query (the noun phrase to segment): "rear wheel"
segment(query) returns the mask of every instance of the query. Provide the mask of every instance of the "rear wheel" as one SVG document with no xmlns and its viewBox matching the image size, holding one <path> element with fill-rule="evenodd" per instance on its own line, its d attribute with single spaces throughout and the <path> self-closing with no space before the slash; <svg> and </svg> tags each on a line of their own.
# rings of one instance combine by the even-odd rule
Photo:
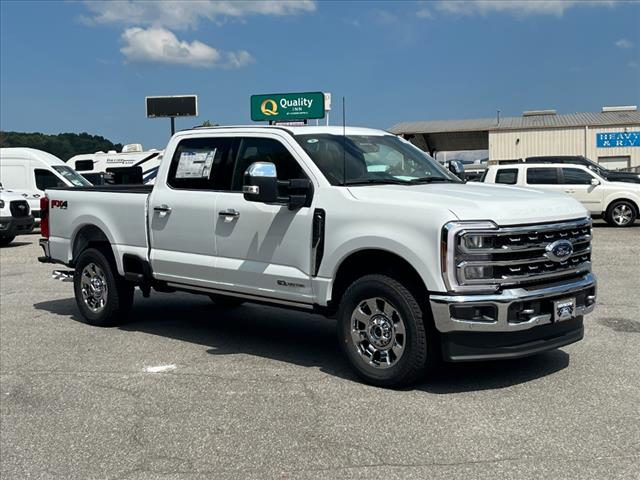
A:
<svg viewBox="0 0 640 480">
<path fill-rule="evenodd" d="M 0 237 L 0 247 L 5 247 L 9 245 L 15 238 L 15 236 L 6 236 L 4 237 Z"/>
<path fill-rule="evenodd" d="M 617 227 L 627 227 L 633 225 L 637 217 L 638 213 L 634 205 L 630 202 L 626 200 L 621 200 L 613 203 L 607 211 L 606 220 L 610 225 Z"/>
<path fill-rule="evenodd" d="M 357 374 L 366 381 L 374 385 L 386 387 L 401 387 L 415 382 L 435 363 L 436 348 L 428 348 L 427 331 L 425 324 L 425 313 L 411 291 L 395 279 L 384 275 L 367 275 L 355 281 L 347 290 L 342 299 L 338 314 L 338 331 L 341 347 Z"/>
<path fill-rule="evenodd" d="M 74 276 L 74 290 L 76 302 L 86 323 L 97 326 L 112 326 L 122 323 L 126 318 L 133 302 L 134 286 L 118 274 L 112 259 L 99 250 L 91 248 L 84 251 L 77 260 Z"/>
</svg>

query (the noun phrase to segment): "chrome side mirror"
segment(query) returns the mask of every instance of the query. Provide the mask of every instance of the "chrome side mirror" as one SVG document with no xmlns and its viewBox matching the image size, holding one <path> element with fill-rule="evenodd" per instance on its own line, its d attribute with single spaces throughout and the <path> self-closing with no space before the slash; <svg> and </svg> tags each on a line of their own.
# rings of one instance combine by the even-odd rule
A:
<svg viewBox="0 0 640 480">
<path fill-rule="evenodd" d="M 457 160 L 452 160 L 451 162 L 450 160 L 448 167 L 449 171 L 460 178 L 464 180 L 464 167 L 463 163 Z"/>
<path fill-rule="evenodd" d="M 272 163 L 266 162 L 255 162 L 249 166 L 244 175 L 243 192 L 245 200 L 254 202 L 269 203 L 274 203 L 278 201 L 278 183 L 276 166 Z"/>
<path fill-rule="evenodd" d="M 598 179 L 594 178 L 592 178 L 590 183 L 591 183 L 592 186 L 597 186 L 601 184 L 601 183 Z"/>
</svg>

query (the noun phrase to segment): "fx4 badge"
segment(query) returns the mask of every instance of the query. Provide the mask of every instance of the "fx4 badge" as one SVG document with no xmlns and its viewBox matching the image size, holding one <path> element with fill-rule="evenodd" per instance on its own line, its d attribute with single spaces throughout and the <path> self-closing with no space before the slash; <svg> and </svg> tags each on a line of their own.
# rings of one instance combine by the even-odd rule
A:
<svg viewBox="0 0 640 480">
<path fill-rule="evenodd" d="M 54 208 L 67 209 L 68 207 L 68 203 L 67 201 L 57 200 L 51 200 L 51 206 L 52 210 Z"/>
</svg>

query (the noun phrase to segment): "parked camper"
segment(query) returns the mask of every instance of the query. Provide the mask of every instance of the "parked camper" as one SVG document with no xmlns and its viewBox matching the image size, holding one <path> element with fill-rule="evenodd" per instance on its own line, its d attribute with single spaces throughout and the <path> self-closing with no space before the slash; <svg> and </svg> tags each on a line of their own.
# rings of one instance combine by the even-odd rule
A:
<svg viewBox="0 0 640 480">
<path fill-rule="evenodd" d="M 140 183 L 153 184 L 157 174 L 163 151 L 154 149 L 144 151 L 141 144 L 130 144 L 124 146 L 121 152 L 112 151 L 77 155 L 68 160 L 68 164 L 94 184 L 113 183 Z"/>
<path fill-rule="evenodd" d="M 39 223 L 40 211 L 40 197 L 44 195 L 44 189 L 55 187 L 75 187 L 92 186 L 89 182 L 59 158 L 49 153 L 34 148 L 0 148 L 0 181 L 5 189 L 19 194 L 27 200 L 37 223 Z"/>
</svg>

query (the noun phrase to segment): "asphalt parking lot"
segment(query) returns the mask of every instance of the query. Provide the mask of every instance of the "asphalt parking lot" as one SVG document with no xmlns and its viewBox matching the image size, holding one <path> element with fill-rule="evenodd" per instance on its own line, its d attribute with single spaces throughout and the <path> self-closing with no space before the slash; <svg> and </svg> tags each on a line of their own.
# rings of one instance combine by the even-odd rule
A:
<svg viewBox="0 0 640 480">
<path fill-rule="evenodd" d="M 18 238 L 10 247 L 0 250 L 0 388 L 1 436 L 0 475 L 3 479 L 46 478 L 82 479 L 343 478 L 425 479 L 488 478 L 637 479 L 640 473 L 640 226 L 621 230 L 598 224 L 594 230 L 594 269 L 599 278 L 599 308 L 587 318 L 585 340 L 556 351 L 517 361 L 466 364 L 447 367 L 432 379 L 406 391 L 393 391 L 366 386 L 357 381 L 337 348 L 333 320 L 259 305 L 219 310 L 207 298 L 185 294 L 152 294 L 150 299 L 137 298 L 129 325 L 104 330 L 81 323 L 73 298 L 72 285 L 50 279 L 52 266 L 36 263 L 38 234 Z"/>
</svg>

